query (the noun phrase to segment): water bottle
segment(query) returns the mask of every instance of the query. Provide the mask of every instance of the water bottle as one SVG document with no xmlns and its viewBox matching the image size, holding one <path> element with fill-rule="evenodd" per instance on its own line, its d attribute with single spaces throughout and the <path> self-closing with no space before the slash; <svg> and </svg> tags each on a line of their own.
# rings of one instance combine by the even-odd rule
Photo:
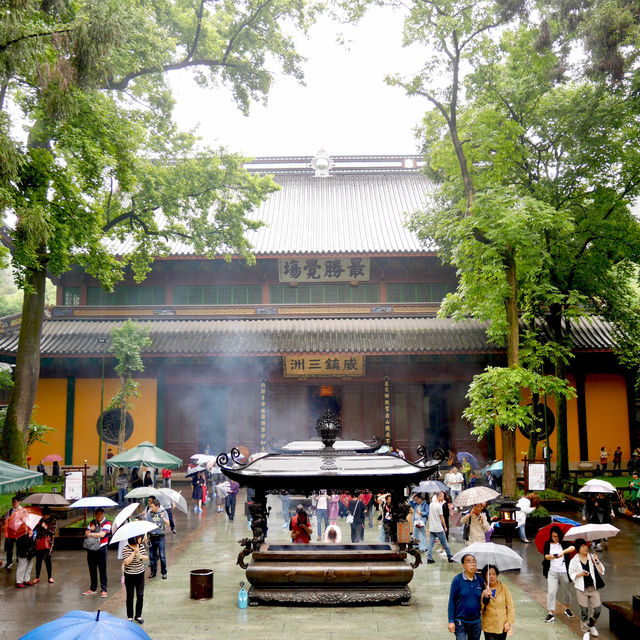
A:
<svg viewBox="0 0 640 640">
<path fill-rule="evenodd" d="M 247 592 L 244 587 L 244 582 L 242 581 L 238 584 L 240 584 L 240 590 L 238 594 L 238 607 L 241 609 L 246 609 L 248 604 L 248 596 Z"/>
</svg>

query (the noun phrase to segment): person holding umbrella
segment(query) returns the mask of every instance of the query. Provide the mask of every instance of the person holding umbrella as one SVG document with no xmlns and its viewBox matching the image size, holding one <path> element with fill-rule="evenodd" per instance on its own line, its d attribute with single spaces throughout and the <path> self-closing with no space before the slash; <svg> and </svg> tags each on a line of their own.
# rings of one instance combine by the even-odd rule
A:
<svg viewBox="0 0 640 640">
<path fill-rule="evenodd" d="M 454 577 L 451 584 L 448 605 L 448 631 L 455 634 L 456 640 L 479 640 L 482 632 L 481 613 L 481 599 L 483 595 L 488 593 L 480 576 L 476 574 L 477 562 L 473 554 L 467 553 L 462 559 L 463 572 Z"/>
<path fill-rule="evenodd" d="M 580 611 L 581 630 L 583 634 L 583 640 L 588 640 L 592 636 L 599 635 L 595 626 L 601 612 L 601 602 L 598 590 L 603 587 L 604 583 L 601 576 L 606 572 L 596 553 L 590 555 L 587 540 L 580 538 L 575 540 L 574 545 L 578 552 L 571 560 L 568 568 L 569 576 L 574 583 Z M 592 612 L 589 617 L 589 607 Z"/>
<path fill-rule="evenodd" d="M 97 594 L 97 585 L 98 571 L 100 575 L 101 597 L 106 599 L 108 586 L 107 579 L 107 548 L 111 531 L 111 522 L 106 518 L 102 507 L 95 508 L 94 518 L 85 532 L 85 548 L 87 551 L 87 563 L 89 568 L 90 578 L 90 588 L 81 595 L 88 596 Z M 90 538 L 96 539 L 98 543 L 90 543 Z M 96 545 L 98 548 L 91 548 Z"/>
<path fill-rule="evenodd" d="M 51 559 L 53 548 L 56 526 L 56 522 L 51 510 L 47 505 L 42 508 L 42 519 L 35 528 L 36 562 L 36 577 L 33 584 L 40 582 L 40 575 L 43 559 L 46 567 L 49 583 L 54 583 L 52 576 L 52 564 Z"/>
<path fill-rule="evenodd" d="M 156 528 L 149 533 L 149 540 L 150 546 L 149 550 L 150 562 L 150 578 L 156 577 L 158 559 L 160 560 L 162 579 L 167 579 L 167 568 L 165 548 L 165 536 L 166 526 L 171 525 L 164 510 L 157 499 L 153 498 L 149 500 L 149 505 L 146 514 L 146 520 L 156 525 Z"/>
<path fill-rule="evenodd" d="M 122 551 L 124 568 L 124 576 L 126 592 L 126 602 L 127 616 L 129 621 L 135 621 L 142 625 L 144 621 L 142 617 L 144 586 L 145 582 L 144 578 L 145 570 L 144 561 L 149 561 L 149 555 L 143 542 L 144 538 L 142 535 L 134 538 L 129 538 Z M 134 617 L 134 592 L 136 596 L 135 611 Z"/>
<path fill-rule="evenodd" d="M 543 569 L 543 575 L 547 580 L 547 603 L 548 613 L 544 621 L 548 623 L 555 620 L 556 598 L 560 584 L 564 587 L 567 596 L 566 605 L 561 604 L 566 616 L 570 618 L 575 617 L 570 607 L 571 601 L 571 593 L 569 589 L 569 582 L 568 569 L 570 556 L 575 550 L 574 546 L 563 540 L 564 536 L 561 528 L 557 526 L 552 526 L 548 540 L 544 544 L 543 550 L 544 558 L 542 565 Z"/>
<path fill-rule="evenodd" d="M 35 584 L 30 578 L 34 560 L 36 553 L 35 537 L 32 529 L 26 527 L 23 534 L 16 541 L 16 555 L 18 559 L 18 563 L 16 573 L 16 588 L 24 588 Z"/>
<path fill-rule="evenodd" d="M 13 538 L 5 537 L 4 548 L 6 555 L 6 570 L 9 571 L 13 565 L 13 556 L 15 541 Z M 7 519 L 16 511 L 22 508 L 18 495 L 14 495 L 11 502 L 12 505 L 6 515 Z"/>
<path fill-rule="evenodd" d="M 486 586 L 482 599 L 482 609 L 481 620 L 485 640 L 506 640 L 507 633 L 511 630 L 515 620 L 515 610 L 513 600 L 509 590 L 506 585 L 499 581 L 498 577 L 500 572 L 497 566 L 490 564 L 482 569 L 481 574 Z"/>
</svg>

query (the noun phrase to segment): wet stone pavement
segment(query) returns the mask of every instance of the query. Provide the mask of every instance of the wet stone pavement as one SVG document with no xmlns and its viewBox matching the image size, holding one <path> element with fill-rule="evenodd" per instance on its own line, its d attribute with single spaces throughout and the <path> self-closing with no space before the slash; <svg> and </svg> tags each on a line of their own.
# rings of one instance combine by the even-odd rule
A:
<svg viewBox="0 0 640 640">
<path fill-rule="evenodd" d="M 454 575 L 461 570 L 460 565 L 449 565 L 444 556 L 435 553 L 436 564 L 419 566 L 411 585 L 413 595 L 409 606 L 307 608 L 303 607 L 253 607 L 243 610 L 237 609 L 237 594 L 245 573 L 234 563 L 240 548 L 236 541 L 250 534 L 240 499 L 236 519 L 230 523 L 225 515 L 208 508 L 203 514 L 176 514 L 178 534 L 167 536 L 168 580 L 156 578 L 146 583 L 143 615 L 145 629 L 153 640 L 194 639 L 210 640 L 223 633 L 237 640 L 253 639 L 266 640 L 303 635 L 317 640 L 405 640 L 409 639 L 436 640 L 453 639 L 447 630 L 447 606 L 449 585 Z M 80 595 L 89 587 L 85 552 L 54 550 L 53 565 L 55 584 L 48 584 L 43 566 L 43 581 L 31 588 L 20 590 L 14 588 L 15 568 L 8 572 L 0 567 L 0 640 L 17 640 L 26 632 L 73 609 L 94 610 L 100 609 L 126 618 L 124 586 L 120 582 L 121 565 L 113 548 L 108 560 L 109 590 L 108 599 Z M 571 621 L 559 612 L 555 622 L 545 624 L 546 606 L 546 583 L 541 574 L 541 556 L 533 546 L 514 541 L 513 548 L 524 557 L 523 571 L 504 573 L 500 576 L 511 590 L 516 605 L 516 623 L 513 638 L 525 640 L 563 640 L 581 637 L 578 616 Z M 604 600 L 630 600 L 633 592 L 640 592 L 640 522 L 621 519 L 614 523 L 623 530 L 600 555 L 606 567 Z M 205 601 L 190 600 L 190 569 L 214 569 L 214 599 Z M 279 499 L 275 502 L 270 520 L 269 541 L 288 542 L 288 531 L 282 528 Z M 602 640 L 615 640 L 608 630 L 608 614 L 605 608 L 598 626 Z M 365 530 L 365 542 L 376 542 L 380 534 L 374 519 L 374 528 Z M 343 539 L 349 540 L 348 525 L 341 519 Z M 454 553 L 464 545 L 453 542 L 451 546 Z M 574 595 L 573 608 L 577 615 L 578 609 Z"/>
</svg>

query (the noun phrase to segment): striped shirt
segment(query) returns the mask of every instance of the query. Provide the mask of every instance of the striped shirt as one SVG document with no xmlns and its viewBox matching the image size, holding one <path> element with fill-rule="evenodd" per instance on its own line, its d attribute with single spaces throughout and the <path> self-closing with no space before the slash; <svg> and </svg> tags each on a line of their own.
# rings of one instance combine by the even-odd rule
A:
<svg viewBox="0 0 640 640">
<path fill-rule="evenodd" d="M 94 519 L 90 524 L 87 530 L 93 533 L 97 533 L 98 531 L 107 533 L 100 540 L 100 550 L 108 545 L 110 539 L 112 526 L 110 521 L 104 517 L 101 523 Z M 95 526 L 92 531 L 91 525 Z"/>
<path fill-rule="evenodd" d="M 135 557 L 130 564 L 124 564 L 124 574 L 137 574 L 144 573 L 145 567 L 141 558 Z M 126 560 L 136 552 L 127 543 L 124 547 L 122 552 L 123 560 Z M 141 542 L 138 546 L 141 556 L 147 559 L 148 555 L 145 546 Z"/>
</svg>

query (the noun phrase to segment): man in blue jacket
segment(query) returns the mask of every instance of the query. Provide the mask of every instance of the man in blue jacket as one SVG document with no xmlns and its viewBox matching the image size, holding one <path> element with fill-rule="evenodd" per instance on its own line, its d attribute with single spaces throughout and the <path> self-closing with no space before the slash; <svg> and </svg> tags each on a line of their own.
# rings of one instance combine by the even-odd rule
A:
<svg viewBox="0 0 640 640">
<path fill-rule="evenodd" d="M 482 630 L 481 623 L 481 599 L 486 587 L 480 575 L 476 573 L 477 565 L 475 557 L 466 553 L 462 559 L 463 572 L 455 576 L 451 584 L 448 607 L 448 631 L 455 634 L 456 640 L 480 640 Z"/>
</svg>

